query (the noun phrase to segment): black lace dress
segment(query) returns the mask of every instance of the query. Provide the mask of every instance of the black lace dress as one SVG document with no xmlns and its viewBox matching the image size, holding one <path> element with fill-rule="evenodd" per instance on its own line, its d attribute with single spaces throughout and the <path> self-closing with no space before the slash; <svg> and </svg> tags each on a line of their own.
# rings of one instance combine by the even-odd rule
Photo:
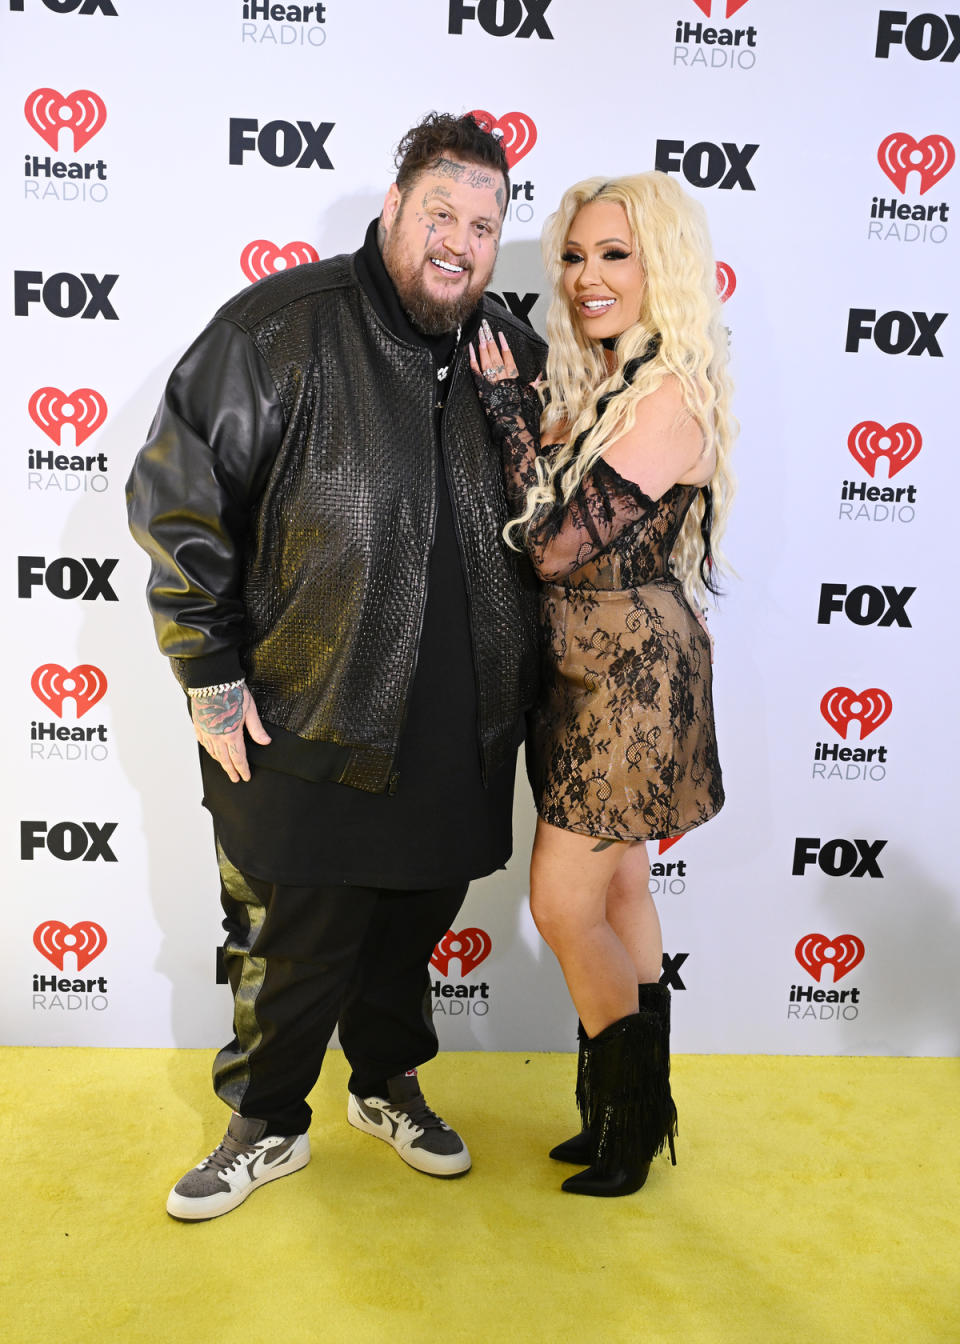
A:
<svg viewBox="0 0 960 1344">
<path fill-rule="evenodd" d="M 542 579 L 543 684 L 533 726 L 531 774 L 538 813 L 551 825 L 588 835 L 624 841 L 669 838 L 696 827 L 720 810 L 724 797 L 715 737 L 709 640 L 669 568 L 670 554 L 698 487 L 677 484 L 655 502 L 600 458 L 568 505 L 558 506 L 533 520 L 526 546 Z M 478 383 L 480 395 L 502 453 L 511 514 L 521 513 L 539 444 L 540 403 L 535 393 L 514 380 Z"/>
</svg>

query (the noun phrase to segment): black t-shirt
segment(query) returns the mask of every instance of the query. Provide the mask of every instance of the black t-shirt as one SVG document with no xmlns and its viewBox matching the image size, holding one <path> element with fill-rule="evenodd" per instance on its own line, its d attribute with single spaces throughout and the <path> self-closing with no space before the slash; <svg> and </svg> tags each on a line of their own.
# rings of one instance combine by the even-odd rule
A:
<svg viewBox="0 0 960 1344">
<path fill-rule="evenodd" d="M 453 885 L 488 874 L 506 863 L 512 849 L 512 808 L 515 760 L 495 773 L 485 788 L 481 771 L 476 680 L 467 595 L 442 454 L 434 443 L 424 442 L 423 452 L 437 454 L 438 482 L 435 535 L 429 561 L 428 588 L 417 663 L 398 751 L 396 792 L 377 795 L 313 777 L 304 741 L 266 724 L 278 747 L 271 762 L 271 748 L 257 750 L 250 783 L 232 784 L 219 766 L 201 750 L 204 798 L 224 850 L 238 868 L 262 879 L 295 885 L 344 884 L 409 890 Z M 383 322 L 403 340 L 430 348 L 438 368 L 453 360 L 457 333 L 430 339 L 416 331 L 405 316 L 380 255 L 373 221 L 356 261 L 360 282 Z M 438 380 L 438 403 L 443 401 L 444 385 Z"/>
</svg>

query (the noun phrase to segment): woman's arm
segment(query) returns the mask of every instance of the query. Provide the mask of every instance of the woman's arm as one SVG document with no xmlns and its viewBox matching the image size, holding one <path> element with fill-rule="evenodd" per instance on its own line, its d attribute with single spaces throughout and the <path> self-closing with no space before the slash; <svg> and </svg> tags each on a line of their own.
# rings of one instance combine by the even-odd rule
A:
<svg viewBox="0 0 960 1344">
<path fill-rule="evenodd" d="M 641 402 L 634 427 L 613 444 L 585 477 L 567 505 L 559 503 L 533 517 L 526 531 L 525 544 L 540 578 L 550 582 L 569 574 L 605 549 L 614 539 L 655 507 L 655 501 L 689 471 L 702 447 L 701 432 L 678 401 L 680 385 L 661 396 L 662 387 Z M 481 328 L 479 359 L 471 347 L 471 363 L 477 380 L 478 392 L 503 456 L 508 502 L 515 517 L 525 510 L 527 489 L 536 481 L 535 461 L 539 451 L 540 402 L 533 388 L 521 384 L 506 340 L 501 333 L 498 347 L 489 330 Z"/>
</svg>

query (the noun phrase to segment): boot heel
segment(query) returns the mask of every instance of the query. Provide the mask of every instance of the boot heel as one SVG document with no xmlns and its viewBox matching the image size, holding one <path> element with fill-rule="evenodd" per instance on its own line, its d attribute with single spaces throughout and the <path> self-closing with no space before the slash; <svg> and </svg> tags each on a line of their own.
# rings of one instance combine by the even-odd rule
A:
<svg viewBox="0 0 960 1344">
<path fill-rule="evenodd" d="M 676 1107 L 670 1094 L 669 1083 L 669 1052 L 671 1001 L 671 996 L 668 988 L 658 983 L 640 983 L 638 987 L 638 1002 L 641 1012 L 648 1011 L 656 1013 L 659 1017 L 663 1034 L 662 1046 L 666 1063 L 667 1077 L 667 1096 L 670 1112 L 670 1118 L 666 1132 L 666 1138 L 672 1165 L 677 1166 L 674 1139 L 678 1134 L 678 1120 Z"/>
</svg>

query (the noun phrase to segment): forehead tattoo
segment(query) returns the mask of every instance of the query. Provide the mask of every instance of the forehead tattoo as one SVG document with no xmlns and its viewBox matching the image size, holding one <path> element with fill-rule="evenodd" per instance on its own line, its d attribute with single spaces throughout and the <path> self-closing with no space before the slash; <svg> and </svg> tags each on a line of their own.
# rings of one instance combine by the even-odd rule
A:
<svg viewBox="0 0 960 1344">
<path fill-rule="evenodd" d="M 421 203 L 423 208 L 426 208 L 429 200 L 434 197 L 440 197 L 447 200 L 451 200 L 451 192 L 442 186 L 437 185 L 425 192 Z"/>
<path fill-rule="evenodd" d="M 475 166 L 462 164 L 441 156 L 434 167 L 434 171 L 440 176 L 450 178 L 466 186 L 482 189 L 496 186 L 496 179 L 482 168 Z"/>
</svg>

